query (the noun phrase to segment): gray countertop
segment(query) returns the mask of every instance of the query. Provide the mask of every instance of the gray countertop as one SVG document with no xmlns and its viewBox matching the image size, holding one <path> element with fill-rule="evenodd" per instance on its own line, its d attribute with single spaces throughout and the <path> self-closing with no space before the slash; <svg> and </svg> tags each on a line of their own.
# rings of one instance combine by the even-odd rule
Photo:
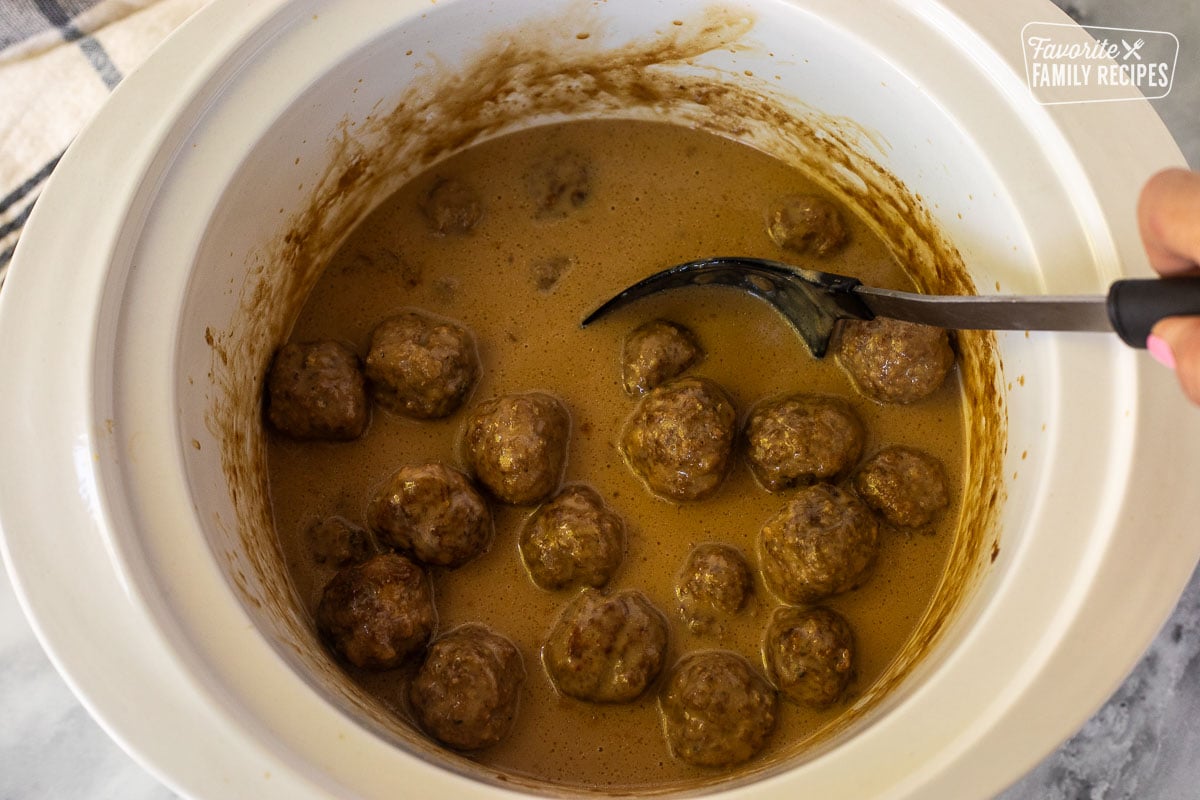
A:
<svg viewBox="0 0 1200 800">
<path fill-rule="evenodd" d="M 1200 797 L 1200 575 L 1197 571 L 1174 612 L 1137 667 L 1110 700 L 1068 741 L 1001 796 L 1002 800 L 1192 800 Z M 160 800 L 176 796 L 128 756 L 95 723 L 54 670 L 23 617 L 7 578 L 0 577 L 0 800 L 106 800 Z M 1161 0 L 1145 3 L 1128 0 L 1056 0 L 1082 24 L 1172 31 L 1179 39 L 1181 49 L 1172 93 L 1155 104 L 1192 166 L 1200 166 L 1200 5 L 1188 0 Z"/>
</svg>

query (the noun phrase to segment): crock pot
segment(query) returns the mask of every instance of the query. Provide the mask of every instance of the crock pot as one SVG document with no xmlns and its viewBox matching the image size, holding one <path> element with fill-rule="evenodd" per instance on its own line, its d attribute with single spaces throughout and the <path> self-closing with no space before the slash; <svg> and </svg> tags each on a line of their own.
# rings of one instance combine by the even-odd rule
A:
<svg viewBox="0 0 1200 800">
<path fill-rule="evenodd" d="M 259 528 L 266 502 L 244 473 L 256 464 L 254 376 L 279 333 L 308 276 L 272 272 L 279 252 L 307 246 L 285 235 L 300 218 L 338 231 L 367 212 L 405 172 L 358 184 L 380 136 L 390 136 L 394 164 L 406 154 L 386 120 L 403 100 L 425 110 L 408 131 L 453 124 L 440 103 L 467 81 L 487 80 L 486 54 L 527 54 L 507 62 L 516 71 L 538 59 L 627 52 L 631 43 L 691 34 L 717 38 L 673 68 L 740 84 L 820 114 L 827 135 L 845 136 L 910 190 L 959 253 L 981 293 L 1099 293 L 1118 277 L 1148 275 L 1132 214 L 1137 192 L 1150 173 L 1184 160 L 1145 102 L 1040 106 L 1025 84 L 1019 31 L 1030 21 L 1066 21 L 1052 6 L 1031 0 L 1010 3 L 739 0 L 718 4 L 690 0 L 379 3 L 374 0 L 214 0 L 126 81 L 63 159 L 28 223 L 0 300 L 0 428 L 5 446 L 0 472 L 0 512 L 6 561 L 24 607 L 55 665 L 105 728 L 156 776 L 185 796 L 269 798 L 423 796 L 478 797 L 561 791 L 474 772 L 397 733 L 320 658 Z M 1199 497 L 1183 480 L 1200 466 L 1200 417 L 1186 407 L 1168 373 L 1108 335 L 1014 333 L 996 337 L 1006 440 L 994 518 L 968 589 L 929 651 L 875 709 L 825 746 L 790 766 L 714 789 L 731 797 L 960 798 L 990 796 L 1036 763 L 1110 694 L 1166 618 L 1200 555 Z M 511 94 L 503 119 L 517 119 L 526 98 Z"/>
</svg>

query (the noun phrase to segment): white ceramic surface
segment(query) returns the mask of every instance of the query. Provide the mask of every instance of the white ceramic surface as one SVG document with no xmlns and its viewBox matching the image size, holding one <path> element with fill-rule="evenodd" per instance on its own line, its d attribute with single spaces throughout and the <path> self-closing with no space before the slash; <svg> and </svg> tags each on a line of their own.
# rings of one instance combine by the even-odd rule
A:
<svg viewBox="0 0 1200 800">
<path fill-rule="evenodd" d="M 229 320 L 249 256 L 278 230 L 277 208 L 300 209 L 339 123 L 393 100 L 407 78 L 469 54 L 500 30 L 557 3 L 378 3 L 365 0 L 239 3 L 217 0 L 126 82 L 64 160 L 30 220 L 0 303 L 0 372 L 12 377 L 0 402 L 6 451 L 41 454 L 36 468 L 9 454 L 0 467 L 0 513 L 8 562 L 23 603 L 58 668 L 107 729 L 165 782 L 188 795 L 274 797 L 387 796 L 400 780 L 418 794 L 483 795 L 500 791 L 424 762 L 358 724 L 282 648 L 271 616 L 242 603 L 229 529 L 215 521 L 231 519 L 212 433 L 204 426 L 211 355 L 203 330 Z M 787 796 L 802 788 L 824 797 L 985 797 L 1027 769 L 1105 699 L 1145 647 L 1185 584 L 1200 548 L 1195 497 L 1151 476 L 1165 458 L 1184 475 L 1195 461 L 1200 422 L 1183 414 L 1170 375 L 1105 336 L 1002 336 L 1010 410 L 1009 481 L 999 556 L 971 602 L 921 669 L 853 739 L 783 775 L 733 790 L 738 796 Z M 781 87 L 803 87 L 806 102 L 875 131 L 869 146 L 926 202 L 959 246 L 983 291 L 1098 291 L 1118 275 L 1146 273 L 1130 212 L 1137 188 L 1154 169 L 1182 159 L 1152 111 L 1135 104 L 1048 109 L 1031 104 L 1020 70 L 1019 28 L 1034 15 L 1025 2 L 986 9 L 964 0 L 948 3 L 755 2 L 754 47 L 713 56 L 711 67 L 780 75 Z M 704 4 L 683 1 L 572 6 L 574 24 L 598 13 L 616 21 L 594 27 L 615 38 L 695 16 Z"/>
</svg>

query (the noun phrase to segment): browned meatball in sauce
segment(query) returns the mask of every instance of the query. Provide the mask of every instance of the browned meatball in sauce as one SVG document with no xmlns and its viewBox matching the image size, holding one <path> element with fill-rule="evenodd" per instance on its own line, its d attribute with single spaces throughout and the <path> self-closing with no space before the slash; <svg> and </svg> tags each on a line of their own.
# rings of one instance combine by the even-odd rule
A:
<svg viewBox="0 0 1200 800">
<path fill-rule="evenodd" d="M 422 649 L 428 642 L 436 626 L 436 615 L 430 581 L 422 568 L 399 554 L 385 553 L 339 571 L 324 589 L 316 614 L 318 629 L 335 650 L 354 666 L 376 670 L 385 670 L 397 667 L 410 655 Z"/>
<path fill-rule="evenodd" d="M 520 690 L 526 676 L 520 653 L 511 641 L 479 624 L 465 624 L 434 641 L 410 688 L 410 700 L 421 727 L 438 741 L 460 750 L 479 750 L 493 745 L 502 740 L 511 728 L 517 712 Z"/>
<path fill-rule="evenodd" d="M 430 419 L 445 417 L 457 410 L 477 379 L 479 372 L 478 356 L 473 336 L 459 324 L 417 311 L 405 311 L 380 323 L 373 332 L 366 362 L 366 376 L 370 380 L 374 397 L 385 408 L 413 418 Z"/>
<path fill-rule="evenodd" d="M 902 446 L 893 446 L 881 450 L 865 462 L 853 478 L 852 485 L 867 504 L 881 514 L 885 520 L 895 526 L 905 528 L 917 528 L 928 525 L 949 504 L 948 481 L 943 464 L 932 455 L 916 449 Z"/>
<path fill-rule="evenodd" d="M 746 423 L 747 459 L 756 477 L 764 487 L 773 492 L 818 481 L 831 481 L 848 472 L 856 464 L 862 453 L 865 437 L 864 427 L 858 415 L 850 405 L 839 398 L 804 395 L 794 395 L 762 403 L 752 411 Z"/>
<path fill-rule="evenodd" d="M 482 218 L 483 212 L 482 203 L 477 192 L 471 187 L 463 182 L 452 178 L 439 178 L 422 198 L 421 207 L 433 231 L 440 235 L 466 234 L 473 230 Z"/>
<path fill-rule="evenodd" d="M 626 428 L 621 441 L 622 449 L 632 468 L 655 494 L 674 500 L 694 500 L 706 497 L 717 489 L 727 473 L 736 429 L 736 413 L 732 401 L 724 390 L 709 379 L 684 377 L 670 381 L 650 391 L 643 397 Z"/>
<path fill-rule="evenodd" d="M 864 395 L 882 403 L 907 404 L 923 399 L 937 390 L 943 383 L 955 360 L 947 331 L 940 328 L 881 317 L 871 320 L 846 320 L 841 325 L 835 348 L 838 359 Z"/>
<path fill-rule="evenodd" d="M 855 673 L 856 661 L 854 634 L 847 620 L 832 609 L 821 607 L 806 608 L 780 607 L 773 615 L 764 639 L 764 658 L 770 678 L 787 698 L 801 705 L 819 709 L 828 708 L 841 699 Z"/>
<path fill-rule="evenodd" d="M 582 155 L 569 151 L 553 155 L 534 165 L 527 177 L 529 191 L 534 204 L 536 215 L 540 217 L 557 218 L 564 217 L 585 204 L 591 195 L 591 165 Z"/>
<path fill-rule="evenodd" d="M 530 266 L 530 276 L 533 284 L 537 291 L 544 293 L 552 293 L 574 265 L 574 260 L 571 256 L 559 255 L 535 259 Z"/>
<path fill-rule="evenodd" d="M 640 395 L 681 374 L 702 359 L 704 354 L 693 333 L 683 326 L 664 320 L 653 320 L 638 327 L 627 336 L 623 344 L 622 361 L 623 386 L 630 395 Z"/>
<path fill-rule="evenodd" d="M 598 588 L 607 583 L 623 558 L 625 541 L 624 524 L 620 516 L 606 506 L 599 494 L 589 486 L 575 485 L 568 487 L 540 507 L 523 529 L 519 543 L 521 555 L 532 580 L 541 588 L 551 590 L 572 586 L 589 586 Z"/>
<path fill-rule="evenodd" d="M 297 439 L 352 440 L 364 433 L 368 420 L 368 410 L 364 379 L 357 354 L 343 344 L 333 341 L 285 344 L 276 354 L 267 378 L 267 416 L 272 425 L 279 431 Z"/>
<path fill-rule="evenodd" d="M 659 701 L 667 742 L 672 754 L 687 763 L 704 767 L 727 767 L 746 762 L 764 748 L 775 727 L 778 714 L 777 694 L 743 657 L 728 651 L 697 651 L 684 656 L 670 672 Z"/>
<path fill-rule="evenodd" d="M 666 622 L 660 612 L 639 592 L 628 590 L 607 596 L 593 589 L 584 589 L 563 611 L 551 630 L 542 649 L 542 658 L 548 674 L 560 693 L 581 700 L 599 703 L 625 703 L 637 699 L 661 671 L 666 653 L 668 638 Z"/>
<path fill-rule="evenodd" d="M 372 544 L 366 531 L 341 516 L 331 516 L 315 521 L 307 530 L 307 538 L 314 560 L 318 563 L 338 567 L 364 560 L 372 551 Z"/>
<path fill-rule="evenodd" d="M 697 634 L 720 633 L 722 619 L 735 614 L 744 607 L 753 589 L 753 579 L 745 558 L 736 547 L 720 543 L 705 543 L 694 548 L 689 554 L 677 578 L 676 592 L 681 616 L 692 632 Z"/>
<path fill-rule="evenodd" d="M 451 567 L 463 564 L 486 550 L 491 540 L 493 527 L 491 515 L 486 502 L 464 474 L 454 468 L 438 463 L 403 466 L 377 489 L 368 506 L 368 522 L 381 544 L 409 552 L 416 559 L 426 564 Z"/>
<path fill-rule="evenodd" d="M 826 256 L 836 251 L 848 240 L 849 232 L 841 213 L 834 203 L 819 196 L 806 194 L 796 194 L 785 197 L 768 213 L 767 226 L 769 236 L 779 247 L 799 253 L 809 253 L 819 256 Z"/>
<path fill-rule="evenodd" d="M 516 505 L 536 504 L 549 496 L 559 487 L 566 461 L 570 424 L 568 412 L 558 399 L 542 392 L 501 396 L 481 403 L 473 410 L 466 424 L 464 439 L 467 460 L 478 479 L 501 501 Z"/>
<path fill-rule="evenodd" d="M 879 547 L 878 522 L 868 507 L 852 493 L 827 484 L 816 484 L 802 490 L 762 527 L 759 538 L 761 568 L 769 586 L 786 602 L 797 604 L 809 603 L 856 588 L 868 578 L 875 562 Z"/>
</svg>

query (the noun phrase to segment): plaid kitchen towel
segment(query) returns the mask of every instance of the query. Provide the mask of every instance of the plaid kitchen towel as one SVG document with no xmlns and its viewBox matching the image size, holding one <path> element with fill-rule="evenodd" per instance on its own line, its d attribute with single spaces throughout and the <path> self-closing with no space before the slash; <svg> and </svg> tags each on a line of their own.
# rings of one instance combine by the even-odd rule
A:
<svg viewBox="0 0 1200 800">
<path fill-rule="evenodd" d="M 109 92 L 175 28 L 208 0 L 0 0 L 0 285 L 21 231 L 43 186 L 67 146 L 103 103 Z"/>
</svg>

